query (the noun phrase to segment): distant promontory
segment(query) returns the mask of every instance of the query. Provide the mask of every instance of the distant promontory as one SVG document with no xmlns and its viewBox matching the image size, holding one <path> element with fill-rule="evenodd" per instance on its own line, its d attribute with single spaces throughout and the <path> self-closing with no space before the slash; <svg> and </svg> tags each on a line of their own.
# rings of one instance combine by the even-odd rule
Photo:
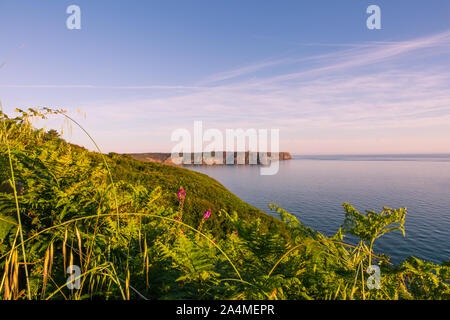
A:
<svg viewBox="0 0 450 320">
<path fill-rule="evenodd" d="M 257 165 L 267 164 L 270 160 L 271 156 L 270 152 L 265 153 L 257 152 L 218 152 L 223 154 L 223 157 L 215 157 L 215 152 L 211 152 L 211 156 L 215 158 L 206 158 L 204 153 L 191 153 L 183 156 L 189 161 L 187 164 L 185 160 L 183 164 L 202 165 L 219 165 L 223 164 L 246 165 L 252 164 Z M 175 164 L 172 158 L 172 153 L 129 153 L 128 155 L 137 160 L 149 162 L 154 162 L 173 165 Z M 292 157 L 289 152 L 278 152 L 279 160 L 290 160 Z"/>
</svg>

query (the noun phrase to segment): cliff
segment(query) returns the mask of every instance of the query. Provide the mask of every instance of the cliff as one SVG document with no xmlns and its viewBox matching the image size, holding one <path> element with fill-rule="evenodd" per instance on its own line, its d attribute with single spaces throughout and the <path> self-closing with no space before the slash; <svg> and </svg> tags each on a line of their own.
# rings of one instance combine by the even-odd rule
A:
<svg viewBox="0 0 450 320">
<path fill-rule="evenodd" d="M 271 156 L 270 152 L 265 155 L 258 152 L 236 152 L 228 154 L 224 152 L 221 158 L 219 154 L 216 158 L 214 152 L 211 153 L 212 158 L 208 158 L 205 154 L 195 153 L 191 153 L 186 157 L 190 160 L 190 164 L 198 163 L 195 164 L 210 165 L 218 165 L 227 163 L 227 158 L 229 163 L 245 165 L 252 164 L 256 165 L 267 164 Z M 167 164 L 172 165 L 174 164 L 172 160 L 171 153 L 132 153 L 128 155 L 137 160 Z M 292 159 L 292 156 L 287 152 L 279 152 L 279 159 L 280 161 Z"/>
</svg>

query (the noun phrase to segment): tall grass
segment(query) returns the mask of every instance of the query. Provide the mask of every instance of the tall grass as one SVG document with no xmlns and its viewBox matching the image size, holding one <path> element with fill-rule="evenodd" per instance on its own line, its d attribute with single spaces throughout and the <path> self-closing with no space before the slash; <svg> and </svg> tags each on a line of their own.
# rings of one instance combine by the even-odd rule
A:
<svg viewBox="0 0 450 320">
<path fill-rule="evenodd" d="M 7 149 L 8 158 L 10 173 L 11 178 L 10 183 L 12 187 L 15 201 L 17 217 L 18 222 L 16 235 L 14 238 L 14 242 L 15 244 L 18 235 L 20 236 L 23 259 L 27 286 L 27 291 L 28 299 L 31 299 L 31 295 L 29 281 L 28 269 L 25 249 L 24 242 L 23 232 L 18 199 L 15 178 L 13 165 L 12 160 L 12 156 L 9 144 L 8 133 L 6 126 L 6 122 L 2 121 L 3 138 L 3 142 Z M 10 255 L 6 263 L 5 269 L 8 268 L 12 258 L 15 257 L 16 266 L 17 268 L 19 264 L 17 260 L 17 252 L 15 252 L 15 256 L 13 256 L 13 250 L 11 250 Z M 18 288 L 18 270 L 16 267 L 13 279 L 14 287 Z M 7 276 L 6 271 L 4 277 L 0 286 L 0 292 L 5 280 Z M 0 110 L 3 114 L 3 106 L 0 100 Z"/>
</svg>

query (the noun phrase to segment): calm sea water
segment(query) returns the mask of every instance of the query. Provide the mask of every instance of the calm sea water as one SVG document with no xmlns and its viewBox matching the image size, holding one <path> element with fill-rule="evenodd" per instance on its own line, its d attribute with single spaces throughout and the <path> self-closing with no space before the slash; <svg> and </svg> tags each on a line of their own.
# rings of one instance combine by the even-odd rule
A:
<svg viewBox="0 0 450 320">
<path fill-rule="evenodd" d="M 380 211 L 384 205 L 393 208 L 408 207 L 406 226 L 406 238 L 399 232 L 387 234 L 375 242 L 375 250 L 390 255 L 393 262 L 398 263 L 411 255 L 438 263 L 450 258 L 450 155 L 422 156 L 397 156 L 382 155 L 378 156 L 297 156 L 292 160 L 280 162 L 279 173 L 273 176 L 260 176 L 258 166 L 189 166 L 190 169 L 204 173 L 214 178 L 246 202 L 270 214 L 275 214 L 266 207 L 270 202 L 274 202 L 297 217 L 303 223 L 331 237 L 343 222 L 345 215 L 341 203 L 348 202 L 361 212 L 366 209 Z M 353 243 L 351 237 L 347 242 Z"/>
</svg>

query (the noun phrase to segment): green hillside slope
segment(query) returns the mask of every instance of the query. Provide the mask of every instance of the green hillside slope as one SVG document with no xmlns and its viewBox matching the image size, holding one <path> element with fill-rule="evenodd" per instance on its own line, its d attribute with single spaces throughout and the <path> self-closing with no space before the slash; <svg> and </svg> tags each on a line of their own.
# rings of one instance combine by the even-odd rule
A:
<svg viewBox="0 0 450 320">
<path fill-rule="evenodd" d="M 285 236 L 289 236 L 284 223 L 277 219 L 246 203 L 233 194 L 217 181 L 207 175 L 179 167 L 150 162 L 143 162 L 134 159 L 127 155 L 109 154 L 107 158 L 111 160 L 111 169 L 115 180 L 123 180 L 145 186 L 151 189 L 160 186 L 164 192 L 160 204 L 170 207 L 174 207 L 178 205 L 177 193 L 180 187 L 184 188 L 187 194 L 184 207 L 186 222 L 192 225 L 198 225 L 205 211 L 209 209 L 213 212 L 210 227 L 216 235 L 224 235 L 231 231 L 230 225 L 226 223 L 224 216 L 216 214 L 223 210 L 230 213 L 235 211 L 242 220 L 253 221 L 259 218 L 262 223 L 262 231 L 270 230 L 279 232 Z"/>
</svg>

